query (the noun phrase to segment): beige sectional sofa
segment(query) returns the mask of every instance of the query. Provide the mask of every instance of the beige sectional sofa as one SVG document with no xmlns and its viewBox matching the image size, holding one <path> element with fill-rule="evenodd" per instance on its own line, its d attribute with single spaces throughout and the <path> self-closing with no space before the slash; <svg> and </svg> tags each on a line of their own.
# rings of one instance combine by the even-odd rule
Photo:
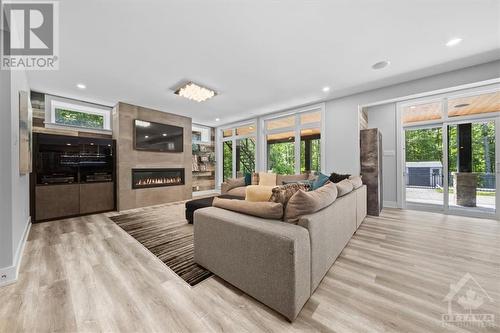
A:
<svg viewBox="0 0 500 333">
<path fill-rule="evenodd" d="M 335 200 L 331 205 L 310 215 L 302 216 L 296 224 L 250 216 L 220 208 L 212 207 L 196 210 L 194 218 L 194 256 L 195 262 L 206 268 L 226 281 L 293 321 L 366 216 L 366 186 L 363 186 Z"/>
<path fill-rule="evenodd" d="M 239 179 L 234 179 L 226 181 L 221 184 L 221 194 L 227 194 L 235 196 L 243 197 L 244 198 L 246 194 L 246 186 L 244 186 L 244 178 L 237 178 Z M 309 174 L 301 174 L 297 175 L 276 175 L 276 185 L 281 185 L 285 182 L 305 180 L 309 179 Z"/>
</svg>

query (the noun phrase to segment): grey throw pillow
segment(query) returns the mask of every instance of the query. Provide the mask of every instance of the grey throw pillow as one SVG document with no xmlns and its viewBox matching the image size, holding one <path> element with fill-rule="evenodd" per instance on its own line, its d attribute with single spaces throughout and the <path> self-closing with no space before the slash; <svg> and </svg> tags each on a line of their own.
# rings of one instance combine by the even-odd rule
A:
<svg viewBox="0 0 500 333">
<path fill-rule="evenodd" d="M 350 180 L 346 179 L 343 180 L 336 184 L 337 190 L 338 188 L 338 196 L 340 197 L 345 195 L 353 191 L 354 187 Z"/>
<path fill-rule="evenodd" d="M 350 175 L 349 180 L 352 184 L 355 190 L 359 188 L 363 185 L 362 178 L 361 176 L 351 176 Z"/>
<path fill-rule="evenodd" d="M 290 199 L 285 209 L 284 220 L 290 223 L 297 223 L 300 217 L 306 215 L 314 213 L 332 204 L 337 199 L 337 188 L 334 183 L 328 182 L 328 183 L 316 190 L 308 192 L 301 190 L 297 191 Z"/>
</svg>

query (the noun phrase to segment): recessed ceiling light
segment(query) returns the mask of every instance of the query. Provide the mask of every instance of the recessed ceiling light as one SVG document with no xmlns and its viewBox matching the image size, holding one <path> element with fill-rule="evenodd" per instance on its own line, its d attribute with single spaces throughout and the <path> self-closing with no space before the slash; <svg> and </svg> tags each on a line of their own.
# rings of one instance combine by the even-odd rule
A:
<svg viewBox="0 0 500 333">
<path fill-rule="evenodd" d="M 167 135 L 167 133 L 163 133 L 162 136 L 166 137 Z"/>
<path fill-rule="evenodd" d="M 449 40 L 446 44 L 447 47 L 452 47 L 457 45 L 461 43 L 462 41 L 462 39 L 460 38 L 453 38 Z"/>
<path fill-rule="evenodd" d="M 372 65 L 372 69 L 377 70 L 382 69 L 388 66 L 391 62 L 387 60 L 385 60 L 376 63 Z"/>
<path fill-rule="evenodd" d="M 177 89 L 174 93 L 178 95 L 194 101 L 201 102 L 207 100 L 216 96 L 216 92 L 213 90 L 196 84 L 192 82 L 188 82 L 188 83 L 181 87 Z"/>
<path fill-rule="evenodd" d="M 460 108 L 465 107 L 471 105 L 468 103 L 461 103 L 463 104 L 458 104 L 453 107 L 455 108 Z"/>
<path fill-rule="evenodd" d="M 220 118 L 215 118 L 215 121 L 218 122 L 220 121 Z"/>
<path fill-rule="evenodd" d="M 325 92 L 329 92 L 330 91 L 330 87 L 328 86 L 326 86 L 322 88 L 322 91 Z"/>
<path fill-rule="evenodd" d="M 416 109 L 416 106 L 410 106 L 410 109 Z"/>
<path fill-rule="evenodd" d="M 86 85 L 82 83 L 78 83 L 76 86 L 78 87 L 76 88 L 82 89 L 86 89 Z"/>
<path fill-rule="evenodd" d="M 147 135 L 144 136 L 146 139 L 150 137 Z"/>
</svg>

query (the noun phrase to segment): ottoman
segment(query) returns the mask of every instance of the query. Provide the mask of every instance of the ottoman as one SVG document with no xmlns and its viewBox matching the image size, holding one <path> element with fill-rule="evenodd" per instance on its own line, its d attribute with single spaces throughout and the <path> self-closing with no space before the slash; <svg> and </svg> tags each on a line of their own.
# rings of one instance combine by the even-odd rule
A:
<svg viewBox="0 0 500 333">
<path fill-rule="evenodd" d="M 194 212 L 198 209 L 212 206 L 213 200 L 215 196 L 211 196 L 213 197 L 209 197 L 197 199 L 192 200 L 185 203 L 185 216 L 188 223 L 192 224 L 193 220 Z M 219 198 L 244 200 L 244 198 L 238 196 L 228 195 L 220 195 Z"/>
</svg>

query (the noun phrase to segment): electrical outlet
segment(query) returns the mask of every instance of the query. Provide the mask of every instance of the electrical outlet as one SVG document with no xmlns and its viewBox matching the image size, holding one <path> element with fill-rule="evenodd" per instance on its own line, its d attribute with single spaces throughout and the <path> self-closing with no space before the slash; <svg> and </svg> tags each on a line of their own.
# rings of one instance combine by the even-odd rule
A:
<svg viewBox="0 0 500 333">
<path fill-rule="evenodd" d="M 0 278 L 1 280 L 5 280 L 7 277 L 7 275 L 6 274 L 2 274 Z"/>
</svg>

